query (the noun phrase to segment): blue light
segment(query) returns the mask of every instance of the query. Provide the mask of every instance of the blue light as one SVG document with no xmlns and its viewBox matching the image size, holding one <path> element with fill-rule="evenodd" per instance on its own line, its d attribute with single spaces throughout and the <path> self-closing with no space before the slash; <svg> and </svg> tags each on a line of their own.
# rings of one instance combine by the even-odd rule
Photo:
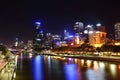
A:
<svg viewBox="0 0 120 80">
<path fill-rule="evenodd" d="M 16 42 L 18 40 L 17 36 L 16 38 Z"/>
<path fill-rule="evenodd" d="M 74 64 L 68 64 L 64 66 L 65 74 L 66 80 L 81 80 L 77 78 L 78 74 L 76 65 Z"/>
<path fill-rule="evenodd" d="M 33 61 L 33 66 L 32 71 L 33 69 L 33 74 L 34 80 L 43 80 L 43 76 L 42 78 L 43 74 L 42 71 L 43 73 L 42 68 L 42 57 L 40 56 L 36 56 L 34 60 Z"/>
<path fill-rule="evenodd" d="M 35 22 L 36 25 L 40 25 L 42 23 L 39 22 Z"/>
<path fill-rule="evenodd" d="M 38 32 L 42 33 L 45 31 L 41 30 Z"/>
<path fill-rule="evenodd" d="M 67 37 L 72 38 L 75 36 L 71 35 Z"/>
</svg>

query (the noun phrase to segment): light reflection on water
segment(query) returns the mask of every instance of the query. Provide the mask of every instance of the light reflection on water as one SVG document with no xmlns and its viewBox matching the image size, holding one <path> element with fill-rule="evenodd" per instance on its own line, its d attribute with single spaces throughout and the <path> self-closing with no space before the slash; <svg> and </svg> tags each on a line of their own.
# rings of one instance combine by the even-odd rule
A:
<svg viewBox="0 0 120 80">
<path fill-rule="evenodd" d="M 77 69 L 76 65 L 74 64 L 68 64 L 64 66 L 65 73 L 66 79 L 67 80 L 81 80 L 76 78 L 80 78 L 76 76 L 79 75 L 76 73 L 78 73 L 76 69 Z"/>
<path fill-rule="evenodd" d="M 110 72 L 112 76 L 112 77 L 116 77 L 116 73 L 117 73 L 116 69 L 116 65 L 114 64 L 110 64 Z"/>
<path fill-rule="evenodd" d="M 54 56 L 39 56 L 41 55 L 33 57 L 29 60 L 32 65 L 30 66 L 25 65 L 24 61 L 21 61 L 24 63 L 21 63 L 23 68 L 22 70 L 24 71 L 24 66 L 31 67 L 33 76 L 32 76 L 34 80 L 120 80 L 120 64 L 116 63 L 118 64 L 113 63 L 115 64 L 109 62 L 108 64 L 108 62 L 98 61 L 88 60 L 73 58 L 66 58 Z M 16 77 L 18 77 L 20 76 L 16 74 Z M 24 77 L 25 78 L 25 75 L 21 75 Z M 14 80 L 18 80 L 20 79 L 16 79 Z M 27 59 L 29 59 L 28 57 Z M 17 72 L 19 72 L 18 70 Z M 32 80 L 32 78 L 30 79 Z M 27 77 L 26 79 L 27 80 Z"/>
<path fill-rule="evenodd" d="M 33 60 L 33 69 L 32 67 L 33 71 L 33 76 L 34 80 L 43 80 L 42 73 L 43 75 L 42 66 L 42 57 L 40 56 L 36 56 Z"/>
</svg>

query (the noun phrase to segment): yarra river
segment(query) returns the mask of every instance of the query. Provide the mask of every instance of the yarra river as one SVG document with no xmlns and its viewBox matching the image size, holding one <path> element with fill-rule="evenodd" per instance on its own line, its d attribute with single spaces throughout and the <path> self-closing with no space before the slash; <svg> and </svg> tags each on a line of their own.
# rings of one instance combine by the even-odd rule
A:
<svg viewBox="0 0 120 80">
<path fill-rule="evenodd" d="M 120 80 L 120 63 L 107 62 L 101 61 L 87 60 L 83 59 L 71 58 L 67 58 L 55 56 L 38 55 L 36 56 L 18 56 L 16 60 L 17 64 L 15 72 L 16 76 L 14 79 L 15 80 Z"/>
</svg>

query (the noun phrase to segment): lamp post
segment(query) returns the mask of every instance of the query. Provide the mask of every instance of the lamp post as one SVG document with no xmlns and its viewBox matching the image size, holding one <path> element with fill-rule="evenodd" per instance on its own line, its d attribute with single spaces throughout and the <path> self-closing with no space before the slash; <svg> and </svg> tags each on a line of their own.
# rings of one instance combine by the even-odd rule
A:
<svg viewBox="0 0 120 80">
<path fill-rule="evenodd" d="M 10 80 L 10 69 L 8 69 L 8 80 Z"/>
</svg>

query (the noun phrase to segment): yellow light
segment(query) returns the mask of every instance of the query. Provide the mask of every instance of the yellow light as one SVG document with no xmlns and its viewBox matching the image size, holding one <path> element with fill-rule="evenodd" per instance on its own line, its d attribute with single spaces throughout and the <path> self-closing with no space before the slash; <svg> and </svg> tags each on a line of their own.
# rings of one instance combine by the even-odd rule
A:
<svg viewBox="0 0 120 80">
<path fill-rule="evenodd" d="M 110 64 L 110 70 L 113 77 L 116 76 L 117 72 L 116 69 L 116 65 L 114 64 Z"/>
<path fill-rule="evenodd" d="M 98 70 L 98 64 L 95 60 L 94 63 L 94 70 Z"/>
<path fill-rule="evenodd" d="M 91 60 L 87 60 L 87 66 L 90 67 L 91 65 Z"/>
<path fill-rule="evenodd" d="M 13 77 L 16 78 L 16 74 L 15 71 Z"/>
<path fill-rule="evenodd" d="M 101 44 L 94 44 L 95 47 L 101 47 L 103 45 Z"/>
<path fill-rule="evenodd" d="M 120 42 L 116 42 L 115 45 L 120 45 Z"/>
</svg>

